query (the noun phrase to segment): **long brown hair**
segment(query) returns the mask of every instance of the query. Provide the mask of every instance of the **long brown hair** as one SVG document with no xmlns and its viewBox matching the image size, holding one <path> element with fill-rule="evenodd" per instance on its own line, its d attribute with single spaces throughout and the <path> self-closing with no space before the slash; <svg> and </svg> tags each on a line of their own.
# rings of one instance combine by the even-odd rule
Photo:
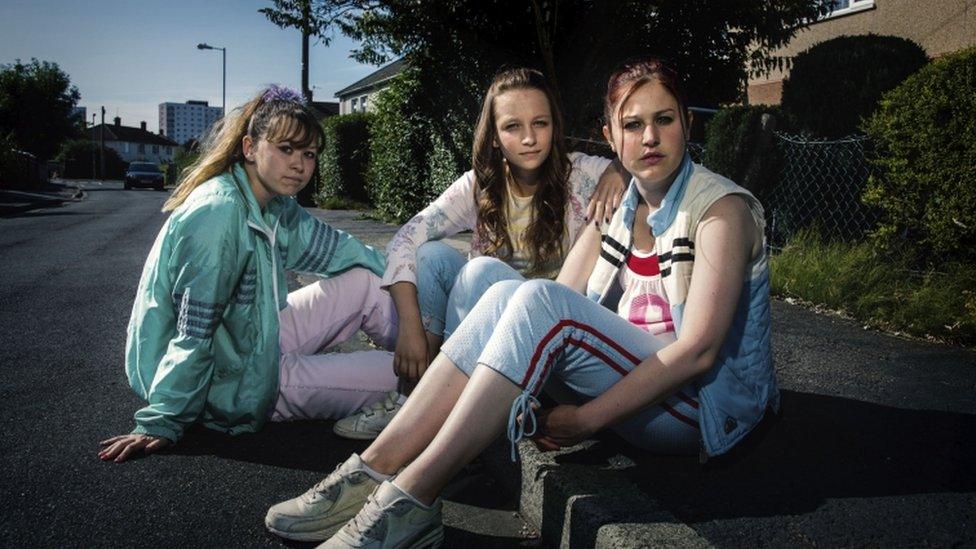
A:
<svg viewBox="0 0 976 549">
<path fill-rule="evenodd" d="M 495 76 L 485 97 L 474 135 L 472 156 L 473 168 L 479 193 L 475 198 L 478 208 L 476 229 L 479 238 L 486 243 L 485 253 L 506 260 L 511 259 L 514 249 L 508 231 L 508 221 L 506 214 L 507 172 L 501 149 L 493 146 L 496 136 L 494 109 L 495 98 L 508 91 L 533 89 L 542 92 L 546 96 L 550 109 L 553 134 L 548 157 L 540 168 L 542 172 L 537 189 L 532 198 L 533 216 L 523 236 L 529 252 L 530 261 L 526 275 L 544 274 L 552 263 L 564 259 L 563 236 L 565 225 L 565 212 L 569 194 L 568 177 L 571 167 L 566 151 L 563 135 L 563 121 L 553 93 L 541 72 L 525 68 L 504 70 Z"/>
<path fill-rule="evenodd" d="M 264 89 L 249 101 L 218 121 L 202 143 L 199 158 L 181 172 L 179 184 L 162 208 L 163 212 L 173 210 L 182 204 L 192 191 L 208 180 L 230 169 L 235 163 L 243 161 L 242 139 L 248 134 L 255 142 L 262 138 L 275 143 L 287 141 L 300 149 L 316 143 L 320 150 L 324 145 L 324 132 L 312 113 L 302 102 L 297 93 L 274 85 Z"/>
</svg>

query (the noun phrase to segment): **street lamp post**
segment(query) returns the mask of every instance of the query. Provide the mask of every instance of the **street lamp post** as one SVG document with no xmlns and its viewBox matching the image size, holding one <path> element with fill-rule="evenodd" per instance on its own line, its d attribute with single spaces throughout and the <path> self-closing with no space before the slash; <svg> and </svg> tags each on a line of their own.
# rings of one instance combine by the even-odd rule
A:
<svg viewBox="0 0 976 549">
<path fill-rule="evenodd" d="M 222 115 L 226 116 L 226 47 L 217 47 L 209 45 L 205 43 L 200 43 L 196 47 L 201 50 L 220 50 L 222 54 L 223 75 L 222 80 Z"/>
</svg>

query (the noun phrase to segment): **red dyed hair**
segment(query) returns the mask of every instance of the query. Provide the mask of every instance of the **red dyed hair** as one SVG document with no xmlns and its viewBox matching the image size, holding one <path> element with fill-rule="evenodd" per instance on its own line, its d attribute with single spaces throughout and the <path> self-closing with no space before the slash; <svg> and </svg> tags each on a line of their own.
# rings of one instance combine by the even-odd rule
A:
<svg viewBox="0 0 976 549">
<path fill-rule="evenodd" d="M 667 89 L 676 100 L 683 129 L 688 132 L 689 124 L 687 101 L 677 71 L 660 59 L 652 58 L 630 60 L 625 62 L 612 72 L 607 85 L 607 91 L 604 99 L 605 119 L 607 125 L 612 131 L 612 121 L 619 111 L 621 105 L 641 86 L 653 80 L 658 82 Z"/>
</svg>

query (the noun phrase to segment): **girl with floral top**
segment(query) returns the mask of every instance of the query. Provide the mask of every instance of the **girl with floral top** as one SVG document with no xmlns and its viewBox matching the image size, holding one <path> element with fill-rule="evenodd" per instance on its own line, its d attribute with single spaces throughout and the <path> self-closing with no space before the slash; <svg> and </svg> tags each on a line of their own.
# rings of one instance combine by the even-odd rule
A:
<svg viewBox="0 0 976 549">
<path fill-rule="evenodd" d="M 467 308 L 458 305 L 470 291 L 481 291 L 464 285 L 466 280 L 493 281 L 515 278 L 554 278 L 588 218 L 609 218 L 611 208 L 624 189 L 625 173 L 608 159 L 567 152 L 563 137 L 563 122 L 550 89 L 539 71 L 521 68 L 498 73 L 488 90 L 474 134 L 472 158 L 473 168 L 457 179 L 441 195 L 399 230 L 387 248 L 387 270 L 382 283 L 391 293 L 400 320 L 393 366 L 402 381 L 414 382 L 421 377 L 443 341 L 457 325 Z M 401 384 L 401 390 L 335 424 L 334 433 L 348 438 L 372 439 L 386 426 L 402 403 L 409 385 Z M 469 258 L 486 257 L 471 263 L 440 239 L 468 230 L 473 231 Z"/>
</svg>

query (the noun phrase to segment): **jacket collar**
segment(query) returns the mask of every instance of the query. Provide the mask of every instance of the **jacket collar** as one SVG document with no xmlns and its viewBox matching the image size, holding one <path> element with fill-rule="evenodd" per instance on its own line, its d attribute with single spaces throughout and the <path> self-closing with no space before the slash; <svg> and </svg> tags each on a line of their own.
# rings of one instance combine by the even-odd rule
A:
<svg viewBox="0 0 976 549">
<path fill-rule="evenodd" d="M 653 236 L 658 237 L 666 231 L 675 220 L 680 205 L 685 193 L 688 183 L 693 171 L 693 164 L 689 155 L 686 151 L 677 176 L 663 199 L 659 208 L 648 216 L 647 221 L 652 230 Z"/>
<path fill-rule="evenodd" d="M 659 208 L 648 216 L 647 221 L 652 230 L 652 234 L 656 237 L 661 236 L 671 225 L 675 219 L 694 167 L 690 157 L 686 151 L 679 169 L 679 173 L 663 199 Z M 633 226 L 636 210 L 639 203 L 639 194 L 637 187 L 636 179 L 632 178 L 628 188 L 622 199 L 623 219 L 624 226 L 629 228 Z"/>
<path fill-rule="evenodd" d="M 278 202 L 280 197 L 274 197 L 268 202 L 263 213 L 255 197 L 251 188 L 247 173 L 242 163 L 237 163 L 232 166 L 231 171 L 232 178 L 242 195 L 246 203 L 248 211 L 248 221 L 260 227 L 266 231 L 273 227 L 279 214 L 279 206 Z"/>
</svg>

